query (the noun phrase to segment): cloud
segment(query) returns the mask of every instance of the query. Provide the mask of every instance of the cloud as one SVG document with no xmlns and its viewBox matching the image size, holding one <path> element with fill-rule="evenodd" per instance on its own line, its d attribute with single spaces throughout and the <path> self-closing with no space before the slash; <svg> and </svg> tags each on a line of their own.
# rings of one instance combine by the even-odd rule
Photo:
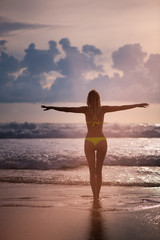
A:
<svg viewBox="0 0 160 240">
<path fill-rule="evenodd" d="M 13 33 L 14 31 L 25 30 L 36 29 L 40 28 L 44 28 L 49 27 L 48 25 L 38 24 L 32 24 L 20 22 L 15 22 L 7 18 L 5 18 L 1 16 L 0 17 L 0 36 L 4 36 L 7 35 L 12 32 Z"/>
<path fill-rule="evenodd" d="M 112 58 L 113 62 L 112 66 L 115 70 L 114 76 L 109 76 L 104 70 L 103 65 L 98 64 L 98 59 L 102 54 L 101 50 L 92 45 L 85 44 L 80 51 L 76 46 L 72 46 L 68 38 L 64 38 L 59 41 L 59 45 L 54 41 L 48 41 L 48 49 L 37 49 L 35 43 L 31 43 L 25 50 L 24 58 L 20 60 L 15 57 L 8 55 L 6 45 L 7 41 L 3 40 L 0 41 L 1 52 L 0 61 L 0 102 L 38 102 L 43 103 L 47 102 L 82 101 L 86 98 L 88 92 L 95 87 L 100 93 L 103 100 L 112 101 L 139 101 L 160 102 L 159 92 L 160 90 L 160 83 L 159 79 L 160 73 L 160 54 L 152 54 L 148 56 L 146 52 L 143 51 L 140 44 L 127 44 L 112 52 Z M 50 84 L 50 88 L 45 87 L 49 78 Z M 90 79 L 84 77 L 89 73 Z M 96 77 L 91 75 L 92 72 L 96 73 Z M 122 74 L 119 73 L 120 70 Z"/>
<path fill-rule="evenodd" d="M 152 74 L 160 76 L 160 54 L 151 54 L 149 58 L 145 64 L 145 65 L 149 70 Z"/>
<path fill-rule="evenodd" d="M 132 71 L 136 69 L 141 63 L 142 65 L 144 61 L 144 57 L 148 54 L 142 51 L 140 44 L 129 44 L 120 48 L 112 53 L 113 64 L 113 68 L 115 68 L 124 72 L 124 73 L 132 70 Z"/>
<path fill-rule="evenodd" d="M 112 99 L 117 101 L 121 100 L 122 101 L 141 101 L 160 102 L 160 97 L 158 93 L 160 90 L 160 83 L 159 79 L 160 75 L 160 54 L 152 54 L 149 56 L 147 62 L 146 59 L 147 53 L 142 51 L 140 44 L 128 44 L 121 47 L 117 50 L 112 53 L 113 68 L 121 71 L 123 75 L 116 73 L 111 78 L 107 75 L 99 76 L 94 80 L 89 82 L 89 88 L 94 88 L 98 89 L 101 93 L 102 97 L 107 100 L 111 100 Z"/>
<path fill-rule="evenodd" d="M 87 44 L 83 46 L 82 51 L 85 53 L 93 55 L 101 55 L 102 54 L 101 50 L 92 45 L 89 45 Z"/>
<path fill-rule="evenodd" d="M 8 42 L 5 40 L 0 40 L 0 51 L 7 50 L 6 46 L 4 45 Z"/>
<path fill-rule="evenodd" d="M 81 99 L 86 96 L 86 80 L 83 76 L 83 74 L 89 71 L 103 71 L 103 67 L 102 66 L 95 63 L 95 57 L 90 55 L 90 51 L 85 53 L 74 46 L 71 46 L 71 44 L 68 38 L 64 38 L 59 41 L 59 42 L 65 54 L 65 57 L 60 59 L 56 64 L 57 64 L 57 71 L 63 75 L 65 77 L 58 77 L 54 82 L 48 94 L 48 98 L 46 98 L 50 101 L 65 101 L 66 98 L 67 100 L 68 101 L 77 101 Z M 98 50 L 100 54 L 100 50 L 96 49 Z M 90 47 L 90 45 L 87 46 Z"/>
<path fill-rule="evenodd" d="M 93 70 L 98 71 L 102 71 L 103 67 L 100 65 L 95 64 L 94 59 L 95 61 L 94 56 L 90 55 L 91 51 L 93 52 L 93 50 L 99 51 L 99 55 L 100 54 L 100 50 L 95 48 L 94 46 L 87 45 L 89 50 L 89 48 L 92 48 L 92 50 L 88 51 L 86 50 L 83 54 L 85 46 L 83 46 L 83 52 L 80 52 L 77 47 L 75 47 L 71 46 L 69 39 L 65 38 L 64 38 L 60 40 L 60 44 L 65 53 L 65 58 L 62 59 L 57 63 L 58 69 L 61 73 L 67 76 L 74 77 L 78 77 L 82 76 L 82 74 L 88 71 L 92 71 Z"/>
<path fill-rule="evenodd" d="M 151 102 L 153 98 L 155 102 L 160 102 L 160 70 L 160 54 L 151 54 L 148 60 L 146 61 L 145 66 L 148 70 L 148 77 L 150 81 L 149 86 L 150 86 L 149 93 L 149 98 Z"/>
<path fill-rule="evenodd" d="M 26 67 L 29 72 L 33 75 L 34 74 L 39 74 L 45 72 L 49 72 L 53 70 L 56 70 L 56 65 L 54 61 L 54 58 L 59 54 L 59 50 L 57 49 L 57 45 L 55 41 L 49 41 L 49 49 L 47 50 L 42 50 L 36 49 L 36 47 L 34 43 L 31 43 L 28 48 L 28 49 L 25 50 L 26 54 L 24 58 L 21 63 L 21 67 Z"/>
<path fill-rule="evenodd" d="M 19 60 L 13 56 L 9 56 L 5 51 L 7 49 L 5 45 L 7 41 L 3 40 L 1 40 L 0 43 L 1 56 L 0 57 L 0 93 L 2 93 L 4 89 L 8 90 L 9 86 L 12 85 L 12 84 L 15 79 L 11 74 L 18 71 L 19 69 Z M 6 95 L 5 98 L 6 100 Z"/>
</svg>

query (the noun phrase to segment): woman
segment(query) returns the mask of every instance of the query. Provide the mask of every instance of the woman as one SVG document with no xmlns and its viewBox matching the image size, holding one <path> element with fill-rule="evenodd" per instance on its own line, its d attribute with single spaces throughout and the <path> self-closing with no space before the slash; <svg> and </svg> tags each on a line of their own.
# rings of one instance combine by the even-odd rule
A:
<svg viewBox="0 0 160 240">
<path fill-rule="evenodd" d="M 93 90 L 88 93 L 87 102 L 87 106 L 77 107 L 60 107 L 46 106 L 42 105 L 41 107 L 46 111 L 51 109 L 59 111 L 69 112 L 76 113 L 81 113 L 85 114 L 88 132 L 85 139 L 85 144 L 84 148 L 86 157 L 87 159 L 90 172 L 90 182 L 93 194 L 94 199 L 96 202 L 99 198 L 99 195 L 102 183 L 102 168 L 104 160 L 107 150 L 107 142 L 102 130 L 104 119 L 104 117 L 105 113 L 118 111 L 130 109 L 138 107 L 142 107 L 144 108 L 148 106 L 148 104 L 147 103 L 135 104 L 131 105 L 113 106 L 101 106 L 100 96 L 98 92 L 95 90 Z"/>
</svg>

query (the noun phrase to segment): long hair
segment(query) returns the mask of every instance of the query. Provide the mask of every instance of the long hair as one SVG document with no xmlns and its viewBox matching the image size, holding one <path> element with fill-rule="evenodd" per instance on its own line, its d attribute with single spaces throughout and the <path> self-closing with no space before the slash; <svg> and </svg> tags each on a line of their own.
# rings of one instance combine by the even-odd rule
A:
<svg viewBox="0 0 160 240">
<path fill-rule="evenodd" d="M 89 106 L 95 114 L 96 109 L 101 106 L 101 102 L 99 93 L 95 90 L 91 90 L 88 94 L 87 101 L 88 108 Z"/>
</svg>

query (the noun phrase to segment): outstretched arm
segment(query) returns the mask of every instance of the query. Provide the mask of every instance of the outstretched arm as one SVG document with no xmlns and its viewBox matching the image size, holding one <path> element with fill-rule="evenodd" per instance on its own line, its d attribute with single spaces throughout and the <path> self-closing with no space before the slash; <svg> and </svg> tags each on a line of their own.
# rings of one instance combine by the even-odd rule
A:
<svg viewBox="0 0 160 240">
<path fill-rule="evenodd" d="M 142 103 L 140 104 L 136 104 L 128 105 L 114 106 L 103 106 L 105 113 L 108 112 L 113 112 L 117 111 L 126 110 L 139 107 L 144 108 L 148 107 L 150 105 L 147 103 Z"/>
<path fill-rule="evenodd" d="M 43 111 L 52 110 L 61 111 L 65 112 L 80 113 L 85 113 L 86 107 L 81 106 L 83 107 L 59 107 L 49 106 L 41 105 L 41 109 L 42 108 L 45 110 Z"/>
</svg>

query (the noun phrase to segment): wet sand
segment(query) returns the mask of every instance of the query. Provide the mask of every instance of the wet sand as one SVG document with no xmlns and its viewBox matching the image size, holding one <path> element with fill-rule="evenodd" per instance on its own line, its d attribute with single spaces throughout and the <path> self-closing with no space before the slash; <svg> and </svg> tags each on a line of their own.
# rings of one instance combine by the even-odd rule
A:
<svg viewBox="0 0 160 240">
<path fill-rule="evenodd" d="M 124 187 L 102 186 L 101 199 L 99 203 L 93 203 L 91 191 L 89 186 L 73 186 L 38 184 L 26 184 L 0 183 L 0 239 L 5 240 L 62 240 L 133 240 L 159 240 L 160 232 L 160 188 Z"/>
</svg>

